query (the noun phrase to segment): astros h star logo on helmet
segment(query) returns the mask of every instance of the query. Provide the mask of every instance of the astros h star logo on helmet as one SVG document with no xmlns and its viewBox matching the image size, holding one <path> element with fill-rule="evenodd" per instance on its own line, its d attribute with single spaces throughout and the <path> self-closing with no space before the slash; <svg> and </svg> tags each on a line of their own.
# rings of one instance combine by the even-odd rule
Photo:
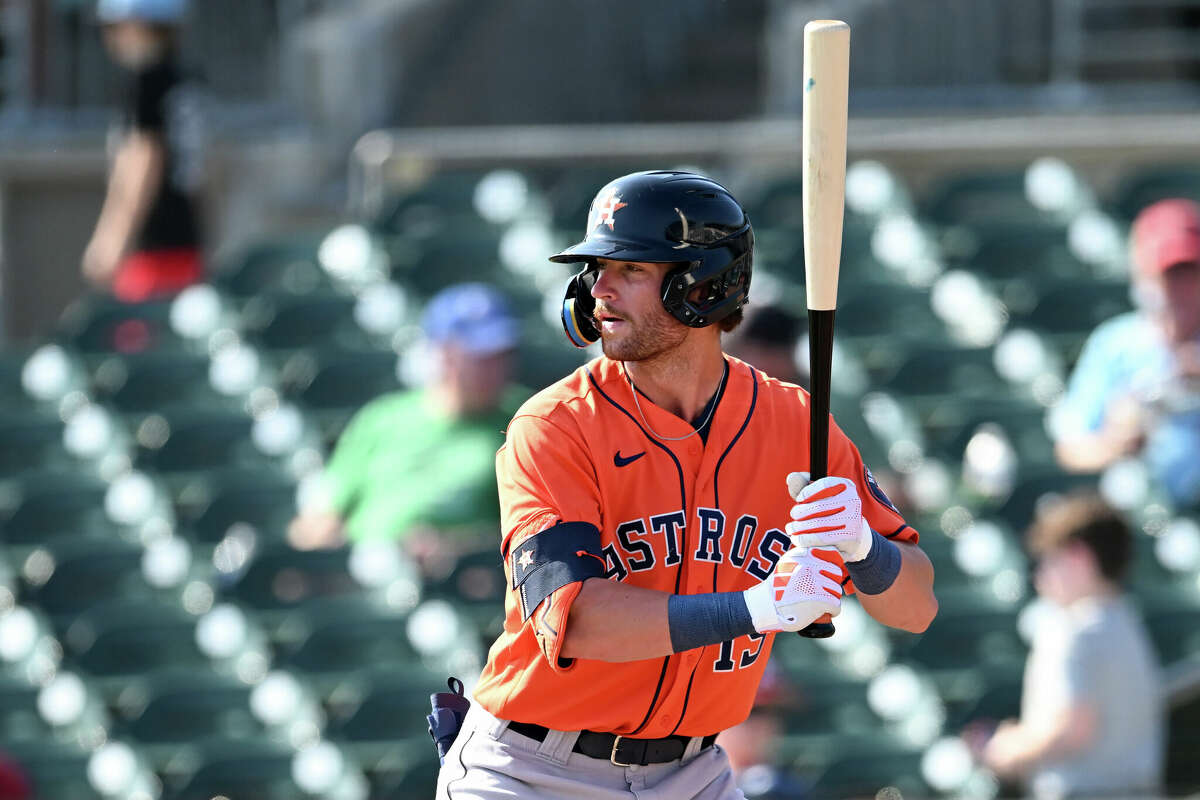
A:
<svg viewBox="0 0 1200 800">
<path fill-rule="evenodd" d="M 594 220 L 588 229 L 593 229 L 603 224 L 613 230 L 615 214 L 618 210 L 627 207 L 627 203 L 622 202 L 614 190 L 604 197 L 602 201 L 598 199 L 593 208 L 593 214 Z"/>
</svg>

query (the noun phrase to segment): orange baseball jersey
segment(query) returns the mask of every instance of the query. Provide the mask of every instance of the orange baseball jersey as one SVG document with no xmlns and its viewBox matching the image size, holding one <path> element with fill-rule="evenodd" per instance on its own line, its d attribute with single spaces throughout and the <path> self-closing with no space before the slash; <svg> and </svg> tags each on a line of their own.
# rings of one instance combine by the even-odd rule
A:
<svg viewBox="0 0 1200 800">
<path fill-rule="evenodd" d="M 530 399 L 515 415 L 497 459 L 506 576 L 509 580 L 504 631 L 493 645 L 474 697 L 485 709 L 500 718 L 564 730 L 588 730 L 654 738 L 670 735 L 701 736 L 731 727 L 747 717 L 772 646 L 773 635 L 756 634 L 662 658 L 622 663 L 560 658 L 571 606 L 583 584 L 578 581 L 559 587 L 531 610 L 513 576 L 531 568 L 513 553 L 526 539 L 563 523 L 583 523 L 598 528 L 606 578 L 656 590 L 682 594 L 741 591 L 767 578 L 791 542 L 783 531 L 792 503 L 784 478 L 791 471 L 808 469 L 808 394 L 801 388 L 775 379 L 730 356 L 726 388 L 717 405 L 706 442 L 696 435 L 673 442 L 655 437 L 685 437 L 693 427 L 640 395 L 640 413 L 623 365 L 601 356 Z M 853 444 L 834 423 L 829 448 L 829 474 L 853 479 L 862 498 L 864 517 L 873 529 L 894 540 L 916 542 L 917 536 L 878 487 Z M 638 626 L 637 619 L 613 619 L 614 629 Z"/>
</svg>

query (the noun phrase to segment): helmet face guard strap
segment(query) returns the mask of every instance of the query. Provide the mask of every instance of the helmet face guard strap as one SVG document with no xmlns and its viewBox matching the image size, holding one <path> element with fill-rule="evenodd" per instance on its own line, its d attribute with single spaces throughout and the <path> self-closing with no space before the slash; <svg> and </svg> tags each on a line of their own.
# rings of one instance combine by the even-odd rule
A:
<svg viewBox="0 0 1200 800">
<path fill-rule="evenodd" d="M 741 308 L 748 299 L 751 255 L 746 247 L 740 247 L 747 240 L 740 238 L 724 249 L 731 257 L 725 257 L 719 249 L 703 262 L 690 262 L 672 270 L 663 278 L 662 299 L 664 307 L 675 319 L 687 326 L 701 328 L 718 322 Z"/>
<path fill-rule="evenodd" d="M 594 263 L 587 263 L 581 271 L 568 280 L 561 312 L 562 323 L 567 337 L 576 347 L 584 348 L 600 339 L 600 333 L 594 321 L 595 302 L 591 292 L 598 276 Z"/>
</svg>

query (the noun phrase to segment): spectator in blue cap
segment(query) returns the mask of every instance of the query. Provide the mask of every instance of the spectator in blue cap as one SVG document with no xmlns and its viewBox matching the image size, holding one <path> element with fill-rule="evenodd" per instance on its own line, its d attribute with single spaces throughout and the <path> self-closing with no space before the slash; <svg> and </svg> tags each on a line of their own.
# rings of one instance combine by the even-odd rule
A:
<svg viewBox="0 0 1200 800">
<path fill-rule="evenodd" d="M 446 288 L 428 303 L 422 326 L 433 357 L 432 377 L 425 387 L 384 395 L 358 411 L 341 436 L 325 470 L 322 496 L 316 507 L 303 509 L 288 529 L 291 544 L 302 549 L 339 546 L 347 541 L 397 540 L 428 567 L 481 541 L 492 542 L 500 520 L 493 457 L 503 442 L 506 425 L 528 393 L 512 386 L 513 356 L 519 340 L 519 324 L 503 294 L 483 284 L 471 283 Z"/>
</svg>

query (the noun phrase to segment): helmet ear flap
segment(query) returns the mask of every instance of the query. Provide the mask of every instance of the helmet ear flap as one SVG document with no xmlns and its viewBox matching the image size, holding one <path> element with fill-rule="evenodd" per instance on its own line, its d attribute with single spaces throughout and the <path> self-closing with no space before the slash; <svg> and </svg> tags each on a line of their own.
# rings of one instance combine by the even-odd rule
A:
<svg viewBox="0 0 1200 800">
<path fill-rule="evenodd" d="M 561 317 L 565 333 L 572 344 L 579 348 L 585 348 L 600 339 L 600 333 L 594 322 L 595 301 L 590 292 L 595 280 L 595 267 L 589 263 L 584 269 L 570 279 L 567 284 L 561 312 Z"/>
</svg>

